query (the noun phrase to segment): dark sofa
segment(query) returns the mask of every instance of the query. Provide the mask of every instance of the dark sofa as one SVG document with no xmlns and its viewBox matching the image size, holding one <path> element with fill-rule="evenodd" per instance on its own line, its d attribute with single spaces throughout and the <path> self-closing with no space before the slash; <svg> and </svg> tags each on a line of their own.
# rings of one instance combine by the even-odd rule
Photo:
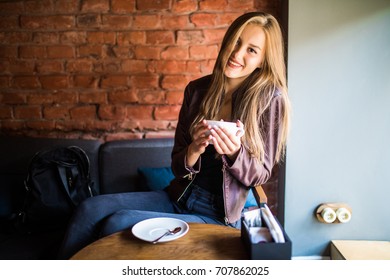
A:
<svg viewBox="0 0 390 280">
<path fill-rule="evenodd" d="M 57 251 L 63 236 L 63 231 L 50 232 L 28 235 L 16 233 L 12 228 L 10 219 L 19 209 L 23 200 L 23 182 L 26 176 L 29 162 L 33 155 L 38 151 L 52 147 L 77 145 L 85 150 L 90 158 L 91 166 L 91 174 L 95 190 L 100 194 L 138 191 L 145 190 L 145 183 L 138 171 L 138 167 L 169 167 L 171 160 L 171 152 L 173 145 L 173 139 L 145 139 L 114 141 L 104 143 L 98 140 L 52 139 L 0 136 L 0 259 L 55 259 Z"/>
</svg>

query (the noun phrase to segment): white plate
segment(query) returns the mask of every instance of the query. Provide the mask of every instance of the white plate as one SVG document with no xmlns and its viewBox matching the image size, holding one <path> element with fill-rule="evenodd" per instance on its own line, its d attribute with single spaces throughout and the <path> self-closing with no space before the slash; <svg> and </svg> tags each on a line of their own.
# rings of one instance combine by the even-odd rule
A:
<svg viewBox="0 0 390 280">
<path fill-rule="evenodd" d="M 188 224 L 180 219 L 168 218 L 152 218 L 141 221 L 133 226 L 132 231 L 133 235 L 142 240 L 146 241 L 151 242 L 158 238 L 169 230 L 172 230 L 177 227 L 181 227 L 181 229 L 178 233 L 171 235 L 167 235 L 162 238 L 157 242 L 166 242 L 174 240 L 179 238 L 183 236 L 188 232 L 189 228 Z"/>
</svg>

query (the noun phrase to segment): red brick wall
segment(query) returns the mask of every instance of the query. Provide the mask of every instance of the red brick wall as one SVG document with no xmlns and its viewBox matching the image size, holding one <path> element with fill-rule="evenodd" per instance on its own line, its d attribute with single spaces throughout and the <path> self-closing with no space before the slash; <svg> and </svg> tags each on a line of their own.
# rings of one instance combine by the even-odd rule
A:
<svg viewBox="0 0 390 280">
<path fill-rule="evenodd" d="M 59 0 L 42 0 L 38 1 L 0 1 L 0 124 L 1 134 L 18 134 L 32 136 L 80 138 L 98 138 L 104 140 L 159 137 L 173 137 L 184 88 L 190 80 L 211 73 L 224 32 L 233 19 L 246 11 L 261 10 L 280 16 L 280 1 L 228 0 Z"/>
</svg>

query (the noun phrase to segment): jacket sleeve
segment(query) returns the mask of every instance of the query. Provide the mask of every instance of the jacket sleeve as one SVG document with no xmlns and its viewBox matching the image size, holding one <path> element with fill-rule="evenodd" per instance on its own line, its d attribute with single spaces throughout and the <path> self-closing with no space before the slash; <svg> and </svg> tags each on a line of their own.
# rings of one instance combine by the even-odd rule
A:
<svg viewBox="0 0 390 280">
<path fill-rule="evenodd" d="M 275 163 L 275 159 L 280 132 L 279 126 L 281 122 L 283 108 L 282 97 L 280 94 L 273 97 L 269 108 L 264 113 L 263 119 L 267 120 L 260 124 L 260 130 L 262 133 L 265 146 L 265 151 L 264 162 L 260 162 L 260 160 L 251 156 L 242 145 L 241 148 L 234 162 L 229 161 L 227 157 L 223 155 L 223 160 L 225 168 L 228 172 L 245 186 L 252 186 L 266 183 L 270 177 L 273 167 Z"/>
<path fill-rule="evenodd" d="M 180 111 L 177 125 L 175 133 L 175 137 L 174 146 L 172 152 L 172 162 L 171 166 L 173 172 L 176 177 L 180 177 L 191 176 L 191 175 L 199 172 L 200 168 L 200 158 L 198 161 L 193 167 L 188 167 L 186 164 L 186 156 L 187 150 L 189 145 L 192 141 L 189 131 L 191 124 L 194 118 L 193 114 L 194 106 L 198 106 L 195 101 L 193 97 L 193 87 L 192 83 L 189 83 L 186 88 L 184 92 L 184 97 L 182 106 Z"/>
</svg>

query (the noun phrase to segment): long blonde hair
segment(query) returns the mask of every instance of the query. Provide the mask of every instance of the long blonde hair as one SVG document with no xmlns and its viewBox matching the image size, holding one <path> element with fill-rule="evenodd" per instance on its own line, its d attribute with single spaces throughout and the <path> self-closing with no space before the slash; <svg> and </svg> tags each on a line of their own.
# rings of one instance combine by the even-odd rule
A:
<svg viewBox="0 0 390 280">
<path fill-rule="evenodd" d="M 266 37 L 264 58 L 261 67 L 252 72 L 243 82 L 240 86 L 240 90 L 244 90 L 244 94 L 240 94 L 239 101 L 233 111 L 232 118 L 241 120 L 245 125 L 245 134 L 242 138 L 242 143 L 252 156 L 263 162 L 265 155 L 265 147 L 264 138 L 259 128 L 260 123 L 267 121 L 263 115 L 264 111 L 269 107 L 276 90 L 282 94 L 283 109 L 281 113 L 282 117 L 282 123 L 278 124 L 281 131 L 276 153 L 276 163 L 283 159 L 287 139 L 289 124 L 289 100 L 287 94 L 286 69 L 284 59 L 284 50 L 283 39 L 279 24 L 273 16 L 262 12 L 251 12 L 243 15 L 237 18 L 228 29 L 222 42 L 221 48 L 214 67 L 211 79 L 211 84 L 207 94 L 202 103 L 199 113 L 195 119 L 191 126 L 191 132 L 197 123 L 203 119 L 216 119 L 224 97 L 226 76 L 224 74 L 226 65 L 243 30 L 249 24 L 255 24 L 263 28 Z"/>
</svg>

